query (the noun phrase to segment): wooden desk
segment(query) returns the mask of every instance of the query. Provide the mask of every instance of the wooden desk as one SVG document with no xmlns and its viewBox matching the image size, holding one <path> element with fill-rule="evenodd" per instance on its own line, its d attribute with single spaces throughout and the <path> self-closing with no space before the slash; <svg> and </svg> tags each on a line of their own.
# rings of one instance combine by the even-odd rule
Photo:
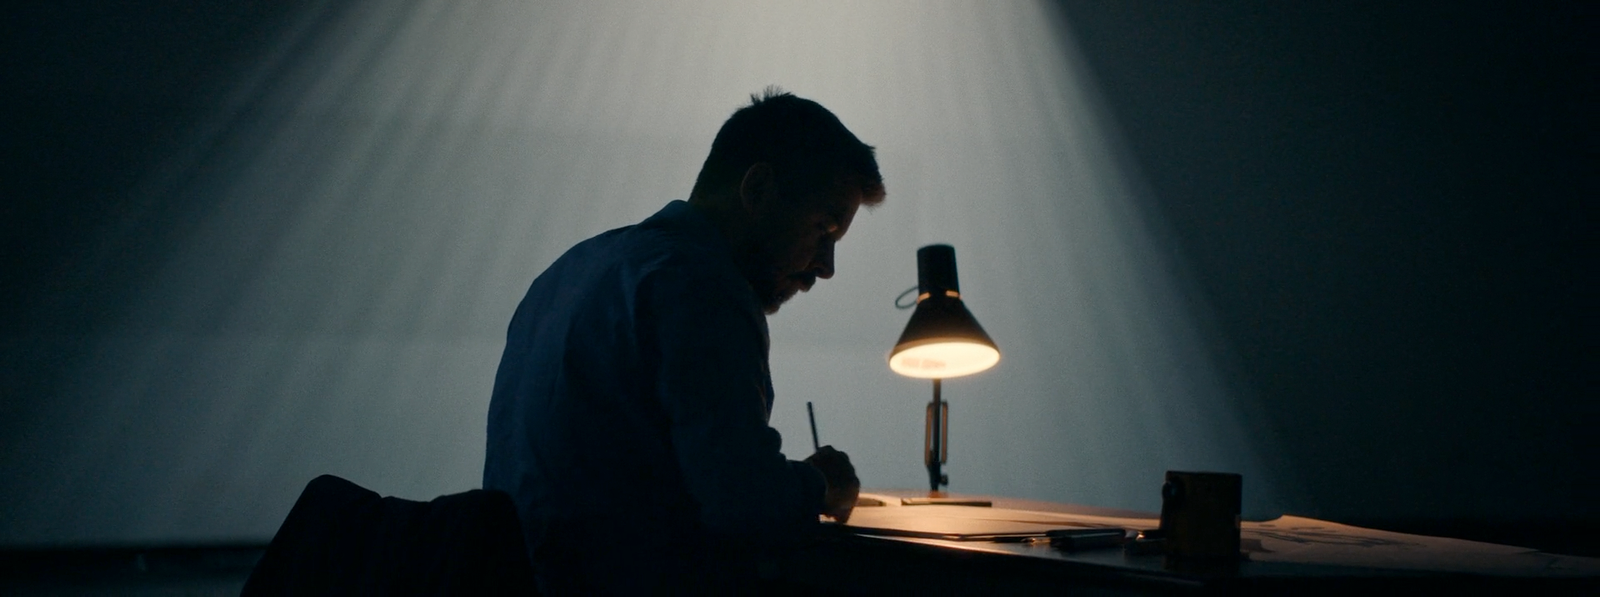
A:
<svg viewBox="0 0 1600 597">
<path fill-rule="evenodd" d="M 1397 590 L 1431 593 L 1444 590 L 1457 594 L 1569 594 L 1600 595 L 1600 560 L 1546 554 L 1502 546 L 1335 526 L 1383 537 L 1408 537 L 1416 540 L 1356 546 L 1355 561 L 1338 551 L 1258 552 L 1250 559 L 1224 565 L 1174 562 L 1160 555 L 1133 555 L 1114 548 L 1067 552 L 1044 545 L 861 535 L 847 527 L 831 527 L 815 544 L 767 565 L 765 574 L 793 583 L 849 594 L 876 595 L 1002 595 L 1015 592 L 1055 594 L 1348 594 L 1366 591 Z M 1087 516 L 1155 520 L 1155 514 L 981 496 L 950 496 L 991 500 L 995 508 Z M 924 492 L 869 492 L 899 496 L 928 495 Z M 1395 549 L 1397 560 L 1372 549 Z M 1540 570 L 1536 562 L 1557 562 Z M 1351 565 L 1364 559 L 1375 565 Z"/>
</svg>

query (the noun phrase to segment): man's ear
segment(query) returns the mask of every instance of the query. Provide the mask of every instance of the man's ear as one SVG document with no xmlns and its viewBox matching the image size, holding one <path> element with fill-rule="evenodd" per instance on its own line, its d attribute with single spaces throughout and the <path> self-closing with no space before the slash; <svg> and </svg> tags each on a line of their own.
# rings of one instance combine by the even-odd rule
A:
<svg viewBox="0 0 1600 597">
<path fill-rule="evenodd" d="M 748 168 L 741 182 L 739 189 L 740 205 L 748 215 L 758 218 L 770 211 L 777 198 L 775 174 L 770 164 L 763 162 L 758 162 Z"/>
</svg>

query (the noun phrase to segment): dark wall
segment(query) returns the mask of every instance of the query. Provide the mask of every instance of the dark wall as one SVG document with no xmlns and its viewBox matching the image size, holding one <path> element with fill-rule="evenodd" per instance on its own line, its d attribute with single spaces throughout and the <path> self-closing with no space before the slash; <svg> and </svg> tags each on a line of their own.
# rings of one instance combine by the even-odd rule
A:
<svg viewBox="0 0 1600 597">
<path fill-rule="evenodd" d="M 97 334 L 114 322 L 169 244 L 204 207 L 187 205 L 159 189 L 135 189 L 159 178 L 151 172 L 187 141 L 230 88 L 280 40 L 293 15 L 306 9 L 307 1 L 200 3 L 164 0 L 134 3 L 98 2 L 37 3 L 13 9 L 0 24 L 0 54 L 7 58 L 0 77 L 0 240 L 0 366 L 0 448 L 7 447 L 14 430 L 23 427 L 39 401 L 52 400 L 63 375 L 88 344 L 77 336 Z M 202 155 L 207 147 L 188 148 Z"/>
<path fill-rule="evenodd" d="M 1594 237 L 1589 208 L 1596 197 L 1595 69 L 1593 4 L 1495 3 L 1107 2 L 1071 0 L 1060 3 L 1164 222 L 1214 320 L 1213 347 L 1251 407 L 1276 435 L 1278 475 L 1297 480 L 1301 511 L 1343 520 L 1484 518 L 1491 511 L 1508 520 L 1600 518 L 1592 472 L 1596 451 L 1593 261 L 1580 249 Z"/>
</svg>

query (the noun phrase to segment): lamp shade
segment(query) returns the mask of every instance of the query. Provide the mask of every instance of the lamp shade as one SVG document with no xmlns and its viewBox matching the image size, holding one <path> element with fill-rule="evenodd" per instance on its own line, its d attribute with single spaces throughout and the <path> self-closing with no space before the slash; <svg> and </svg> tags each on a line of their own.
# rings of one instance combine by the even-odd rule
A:
<svg viewBox="0 0 1600 597">
<path fill-rule="evenodd" d="M 904 331 L 889 356 L 889 367 L 898 374 L 917 378 L 944 379 L 973 374 L 994 366 L 999 360 L 999 350 L 961 300 L 955 264 L 954 249 L 948 245 L 930 245 L 918 249 L 919 293 L 916 307 Z"/>
</svg>

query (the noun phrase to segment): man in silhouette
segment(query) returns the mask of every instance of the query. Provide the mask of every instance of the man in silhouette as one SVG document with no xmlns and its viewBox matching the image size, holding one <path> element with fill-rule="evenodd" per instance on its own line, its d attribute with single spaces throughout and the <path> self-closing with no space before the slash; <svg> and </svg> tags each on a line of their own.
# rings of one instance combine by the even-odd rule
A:
<svg viewBox="0 0 1600 597">
<path fill-rule="evenodd" d="M 771 89 L 732 115 L 719 131 L 687 202 L 675 200 L 639 224 L 609 231 L 574 246 L 536 279 L 512 319 L 490 406 L 484 488 L 506 490 L 516 502 L 541 588 L 549 593 L 654 592 L 731 588 L 755 578 L 751 554 L 793 543 L 817 524 L 819 513 L 847 519 L 860 487 L 847 455 L 828 446 L 803 461 L 786 460 L 768 418 L 773 402 L 765 318 L 791 297 L 834 275 L 834 250 L 861 205 L 877 205 L 886 196 L 871 147 L 858 140 L 833 114 L 817 103 Z"/>
</svg>

